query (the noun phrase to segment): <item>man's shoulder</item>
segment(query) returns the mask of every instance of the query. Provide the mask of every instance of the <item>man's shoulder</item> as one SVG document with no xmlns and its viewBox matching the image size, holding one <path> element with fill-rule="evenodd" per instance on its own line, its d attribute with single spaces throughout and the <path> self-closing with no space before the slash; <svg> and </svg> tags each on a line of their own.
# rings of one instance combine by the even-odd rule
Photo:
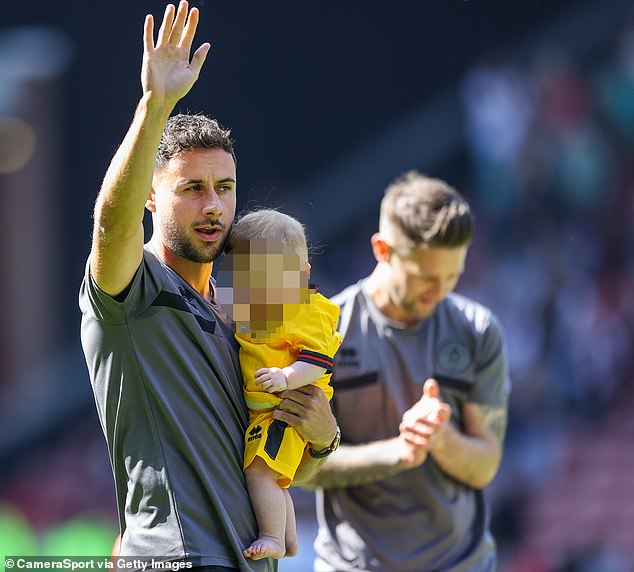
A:
<svg viewBox="0 0 634 572">
<path fill-rule="evenodd" d="M 354 303 L 361 295 L 363 286 L 365 279 L 361 280 L 348 286 L 341 291 L 330 298 L 333 303 L 341 307 Z"/>
<path fill-rule="evenodd" d="M 145 246 L 143 253 L 143 258 L 130 283 L 125 292 L 118 296 L 113 297 L 100 289 L 91 274 L 91 254 L 88 257 L 79 293 L 79 304 L 83 315 L 95 315 L 99 321 L 118 323 L 126 322 L 126 316 L 134 312 L 134 308 L 143 304 L 148 304 L 164 286 L 167 280 L 167 269 L 152 250 Z"/>
<path fill-rule="evenodd" d="M 491 310 L 486 306 L 466 296 L 453 292 L 448 294 L 441 304 L 444 313 L 454 321 L 460 321 L 478 333 L 482 333 L 488 329 L 492 323 L 497 323 L 497 319 Z"/>
</svg>

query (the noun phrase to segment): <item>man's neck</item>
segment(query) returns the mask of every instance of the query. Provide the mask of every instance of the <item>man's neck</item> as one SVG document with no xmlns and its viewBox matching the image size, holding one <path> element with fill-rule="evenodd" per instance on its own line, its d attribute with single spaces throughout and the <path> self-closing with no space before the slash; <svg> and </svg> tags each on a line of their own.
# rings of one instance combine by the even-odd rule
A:
<svg viewBox="0 0 634 572">
<path fill-rule="evenodd" d="M 176 254 L 172 251 L 163 243 L 153 238 L 150 242 L 158 256 L 175 272 L 203 297 L 208 300 L 212 300 L 213 295 L 210 284 L 210 279 L 213 267 L 213 262 L 205 263 L 194 262 L 184 258 Z"/>
<path fill-rule="evenodd" d="M 374 305 L 388 320 L 404 326 L 411 326 L 418 322 L 418 320 L 414 320 L 401 308 L 393 303 L 390 299 L 388 292 L 384 287 L 382 274 L 383 270 L 378 264 L 366 281 L 364 290 Z"/>
</svg>

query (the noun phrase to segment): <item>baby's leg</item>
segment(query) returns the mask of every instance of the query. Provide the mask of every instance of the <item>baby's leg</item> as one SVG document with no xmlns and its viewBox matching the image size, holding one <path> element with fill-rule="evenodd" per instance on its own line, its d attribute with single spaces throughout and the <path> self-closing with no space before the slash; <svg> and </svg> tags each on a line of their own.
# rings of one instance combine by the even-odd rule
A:
<svg viewBox="0 0 634 572">
<path fill-rule="evenodd" d="M 286 506 L 286 519 L 285 542 L 286 556 L 291 557 L 296 555 L 298 551 L 298 540 L 294 508 L 291 496 L 288 489 L 285 488 L 280 490 L 282 490 L 285 496 Z"/>
<path fill-rule="evenodd" d="M 246 483 L 254 510 L 259 530 L 259 537 L 243 552 L 244 556 L 256 560 L 264 558 L 282 558 L 285 554 L 285 536 L 287 505 L 284 492 L 277 483 L 279 474 L 271 469 L 260 457 L 256 457 L 253 461 L 245 470 Z"/>
</svg>

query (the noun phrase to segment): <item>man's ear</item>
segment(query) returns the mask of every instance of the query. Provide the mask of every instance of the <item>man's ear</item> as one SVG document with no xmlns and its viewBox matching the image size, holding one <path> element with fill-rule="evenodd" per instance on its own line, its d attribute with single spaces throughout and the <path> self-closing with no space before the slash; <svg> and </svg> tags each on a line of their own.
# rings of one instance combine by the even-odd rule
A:
<svg viewBox="0 0 634 572">
<path fill-rule="evenodd" d="M 373 253 L 375 258 L 377 262 L 386 262 L 389 258 L 391 248 L 380 233 L 376 232 L 371 238 L 371 244 Z"/>
<path fill-rule="evenodd" d="M 145 208 L 149 211 L 153 213 L 157 212 L 156 211 L 155 192 L 153 188 L 148 196 L 148 197 L 145 204 Z"/>
</svg>

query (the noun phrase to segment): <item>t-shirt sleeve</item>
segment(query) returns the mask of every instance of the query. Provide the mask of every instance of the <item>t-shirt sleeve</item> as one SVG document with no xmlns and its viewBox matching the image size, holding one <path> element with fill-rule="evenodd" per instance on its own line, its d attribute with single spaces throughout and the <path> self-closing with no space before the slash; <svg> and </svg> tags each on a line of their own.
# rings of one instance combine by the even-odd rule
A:
<svg viewBox="0 0 634 572">
<path fill-rule="evenodd" d="M 491 315 L 489 322 L 480 340 L 476 358 L 476 382 L 470 400 L 482 404 L 507 407 L 511 386 L 508 368 L 508 359 L 501 326 L 495 316 Z"/>
<path fill-rule="evenodd" d="M 334 373 L 334 357 L 343 339 L 337 330 L 337 325 L 339 317 L 339 307 L 317 293 L 297 332 L 296 346 L 299 351 L 297 360 L 323 367 L 330 373 Z"/>
<path fill-rule="evenodd" d="M 117 300 L 99 288 L 94 279 L 90 269 L 92 260 L 88 259 L 80 291 L 79 302 L 82 313 L 91 314 L 99 321 L 113 325 L 126 323 L 130 317 L 136 315 L 149 307 L 160 291 L 165 280 L 165 276 L 159 261 L 148 252 L 144 252 L 143 260 L 134 276 L 128 292 L 123 300 Z"/>
</svg>

